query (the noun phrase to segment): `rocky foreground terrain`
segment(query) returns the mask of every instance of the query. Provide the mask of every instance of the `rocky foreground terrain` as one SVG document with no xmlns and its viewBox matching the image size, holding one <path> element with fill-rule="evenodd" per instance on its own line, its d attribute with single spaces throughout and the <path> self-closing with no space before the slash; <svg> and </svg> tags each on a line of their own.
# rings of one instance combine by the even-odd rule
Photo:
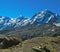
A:
<svg viewBox="0 0 60 52">
<path fill-rule="evenodd" d="M 60 52 L 60 36 L 54 37 L 37 37 L 23 41 L 18 37 L 12 36 L 4 36 L 0 35 L 0 52 Z"/>
</svg>

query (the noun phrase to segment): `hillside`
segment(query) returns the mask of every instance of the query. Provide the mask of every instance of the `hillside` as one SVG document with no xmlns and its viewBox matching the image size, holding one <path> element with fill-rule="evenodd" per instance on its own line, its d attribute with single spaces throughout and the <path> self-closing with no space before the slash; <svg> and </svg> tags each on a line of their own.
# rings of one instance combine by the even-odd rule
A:
<svg viewBox="0 0 60 52">
<path fill-rule="evenodd" d="M 11 47 L 7 49 L 0 49 L 0 52 L 18 52 L 16 51 L 21 52 L 36 52 L 37 51 L 38 52 L 38 50 L 39 49 L 42 48 L 42 51 L 40 52 L 44 51 L 45 52 L 49 51 L 47 52 L 60 52 L 60 37 L 59 36 L 57 37 L 38 37 L 28 40 L 27 40 L 23 42 L 18 44 L 18 45 Z M 40 47 L 41 48 L 39 48 L 39 47 Z M 36 50 L 35 51 L 35 49 L 36 49 Z M 38 48 L 38 49 L 37 49 L 37 48 Z"/>
<path fill-rule="evenodd" d="M 19 36 L 21 39 L 25 40 L 30 39 L 36 37 L 49 36 L 60 36 L 60 27 L 58 27 L 52 24 L 40 25 L 41 24 L 37 25 L 29 25 L 22 27 L 16 27 L 18 28 L 8 30 L 0 31 L 0 34 L 7 35 Z"/>
</svg>

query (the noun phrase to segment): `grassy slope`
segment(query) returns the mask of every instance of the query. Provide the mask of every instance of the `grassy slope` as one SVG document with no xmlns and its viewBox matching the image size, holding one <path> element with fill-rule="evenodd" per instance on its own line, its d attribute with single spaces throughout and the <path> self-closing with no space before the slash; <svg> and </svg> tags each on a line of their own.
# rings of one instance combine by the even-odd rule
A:
<svg viewBox="0 0 60 52">
<path fill-rule="evenodd" d="M 32 52 L 33 51 L 32 48 L 34 46 L 40 46 L 44 47 L 45 46 L 52 52 L 60 52 L 60 37 L 36 37 L 38 38 L 34 38 L 30 40 L 25 41 L 23 45 L 24 45 L 23 52 L 25 51 L 26 52 Z"/>
<path fill-rule="evenodd" d="M 60 52 L 60 37 L 35 37 L 37 38 L 30 39 L 25 41 L 21 43 L 16 46 L 14 46 L 8 49 L 0 49 L 0 52 L 34 52 L 34 49 L 33 51 L 32 47 L 37 46 L 41 46 L 42 47 L 46 46 L 50 51 L 51 52 Z"/>
</svg>

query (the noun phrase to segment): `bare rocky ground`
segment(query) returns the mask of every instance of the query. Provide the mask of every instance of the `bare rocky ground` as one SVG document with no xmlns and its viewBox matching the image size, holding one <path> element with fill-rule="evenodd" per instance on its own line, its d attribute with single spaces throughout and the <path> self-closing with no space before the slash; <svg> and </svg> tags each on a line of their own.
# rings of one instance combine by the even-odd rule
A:
<svg viewBox="0 0 60 52">
<path fill-rule="evenodd" d="M 60 52 L 60 37 L 59 36 L 57 37 L 38 37 L 27 40 L 23 41 L 23 42 L 15 37 L 15 38 L 16 41 L 20 42 L 16 44 L 15 45 L 16 42 L 12 41 L 14 44 L 10 44 L 12 43 L 10 42 L 9 41 L 12 39 L 13 41 L 15 39 L 13 37 L 9 37 L 8 39 L 10 39 L 7 41 L 7 40 L 5 37 L 6 40 L 5 41 L 4 43 L 6 42 L 6 41 L 9 42 L 9 43 L 7 43 L 7 46 L 10 45 L 12 46 L 10 46 L 6 48 L 6 47 L 6 45 L 4 44 L 5 47 L 5 48 L 2 48 L 1 45 L 1 41 L 0 44 L 0 49 L 1 47 L 0 51 L 1 52 Z M 39 49 L 43 48 L 42 49 L 42 50 Z M 0 38 L 1 40 L 1 36 Z M 3 40 L 2 43 L 3 44 Z"/>
</svg>

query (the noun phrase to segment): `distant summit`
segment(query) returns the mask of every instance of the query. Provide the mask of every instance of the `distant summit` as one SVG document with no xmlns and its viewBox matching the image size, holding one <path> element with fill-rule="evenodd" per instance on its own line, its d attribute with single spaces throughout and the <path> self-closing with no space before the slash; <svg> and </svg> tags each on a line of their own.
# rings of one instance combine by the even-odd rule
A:
<svg viewBox="0 0 60 52">
<path fill-rule="evenodd" d="M 3 16 L 0 16 L 0 30 L 4 30 L 17 27 L 20 26 L 25 26 L 29 24 L 30 25 L 42 24 L 41 25 L 48 23 L 49 24 L 55 24 L 57 26 L 60 26 L 60 15 L 57 14 L 50 11 L 46 9 L 45 10 L 40 12 L 36 14 L 31 18 L 23 17 L 25 16 L 20 16 L 17 18 L 16 19 Z M 57 24 L 58 22 L 58 25 Z"/>
<path fill-rule="evenodd" d="M 34 16 L 33 16 L 31 24 L 36 23 L 42 24 L 49 23 L 53 23 L 58 21 L 59 22 L 57 19 L 59 18 L 58 15 L 57 15 L 54 13 L 46 9 L 46 10 L 40 12 Z"/>
</svg>

